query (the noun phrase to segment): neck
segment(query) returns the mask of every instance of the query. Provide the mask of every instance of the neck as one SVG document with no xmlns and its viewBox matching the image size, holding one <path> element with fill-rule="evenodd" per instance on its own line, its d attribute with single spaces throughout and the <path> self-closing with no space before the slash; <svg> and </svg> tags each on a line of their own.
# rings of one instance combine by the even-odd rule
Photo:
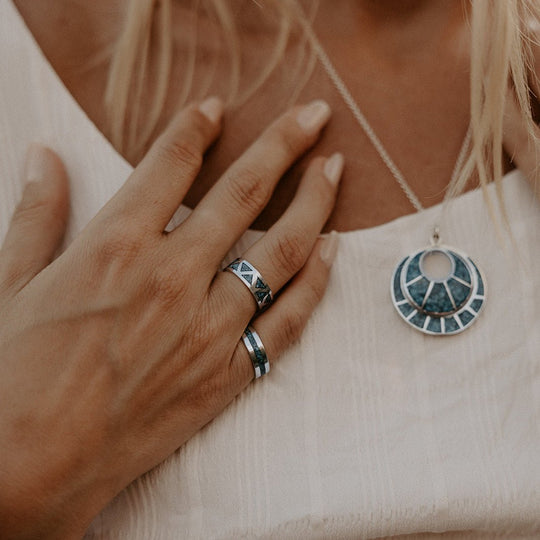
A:
<svg viewBox="0 0 540 540">
<path fill-rule="evenodd" d="M 392 56 L 409 55 L 412 51 L 421 52 L 437 43 L 451 39 L 463 28 L 467 17 L 467 2 L 456 0 L 343 0 L 340 4 L 340 9 L 336 9 L 334 4 L 329 2 L 320 2 L 315 25 L 317 34 L 325 41 L 339 38 L 342 42 L 361 39 L 363 49 L 367 47 Z"/>
<path fill-rule="evenodd" d="M 111 46 L 116 40 L 127 0 L 97 0 L 90 2 L 83 0 L 55 0 L 51 2 L 37 2 L 33 0 L 13 0 L 16 7 L 32 30 L 34 36 L 51 61 L 57 65 L 65 64 L 73 66 L 74 64 L 85 65 L 96 52 Z M 61 32 L 51 32 L 51 28 L 61 29 Z M 79 36 L 85 36 L 84 41 Z"/>
<path fill-rule="evenodd" d="M 358 9 L 375 20 L 377 19 L 387 21 L 397 18 L 401 22 L 416 18 L 425 16 L 427 14 L 444 16 L 453 11 L 461 3 L 454 0 L 356 0 L 354 3 Z"/>
</svg>

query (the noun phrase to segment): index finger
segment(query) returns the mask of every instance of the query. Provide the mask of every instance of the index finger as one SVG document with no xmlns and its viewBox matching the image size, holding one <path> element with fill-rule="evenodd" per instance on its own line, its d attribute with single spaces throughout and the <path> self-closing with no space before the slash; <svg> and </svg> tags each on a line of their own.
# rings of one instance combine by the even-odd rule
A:
<svg viewBox="0 0 540 540">
<path fill-rule="evenodd" d="M 198 106 L 194 104 L 182 110 L 174 119 L 162 135 L 156 140 L 147 154 L 123 186 L 113 198 L 107 206 L 107 211 L 132 217 L 147 227 L 155 229 L 156 233 L 162 233 L 199 172 L 203 159 L 203 154 L 219 134 L 223 107 L 220 98 L 212 97 L 204 101 Z"/>
</svg>

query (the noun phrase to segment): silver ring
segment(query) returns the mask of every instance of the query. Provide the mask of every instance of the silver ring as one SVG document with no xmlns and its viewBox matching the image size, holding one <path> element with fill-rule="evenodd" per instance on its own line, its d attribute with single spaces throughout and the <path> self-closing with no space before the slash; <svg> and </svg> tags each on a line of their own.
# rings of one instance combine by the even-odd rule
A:
<svg viewBox="0 0 540 540">
<path fill-rule="evenodd" d="M 262 310 L 266 308 L 272 303 L 273 295 L 269 286 L 255 267 L 245 260 L 237 258 L 225 268 L 225 270 L 231 272 L 235 275 L 245 284 L 252 294 L 257 304 L 258 309 Z"/>
<path fill-rule="evenodd" d="M 248 326 L 245 330 L 242 336 L 242 339 L 252 362 L 255 374 L 255 378 L 258 378 L 268 373 L 270 369 L 270 365 L 266 353 L 264 346 L 260 337 L 252 326 Z"/>
</svg>

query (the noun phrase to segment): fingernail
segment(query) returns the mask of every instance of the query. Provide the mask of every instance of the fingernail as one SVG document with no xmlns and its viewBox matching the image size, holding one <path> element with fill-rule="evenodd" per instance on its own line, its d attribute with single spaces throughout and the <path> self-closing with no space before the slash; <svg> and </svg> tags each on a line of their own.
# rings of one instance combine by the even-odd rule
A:
<svg viewBox="0 0 540 540">
<path fill-rule="evenodd" d="M 322 245 L 320 249 L 320 258 L 328 267 L 332 266 L 336 256 L 338 250 L 339 240 L 339 236 L 336 231 L 332 231 L 329 235 L 324 238 Z"/>
<path fill-rule="evenodd" d="M 55 165 L 54 157 L 48 148 L 38 143 L 32 143 L 27 150 L 24 173 L 24 176 L 27 183 L 34 182 L 40 182 L 47 178 L 51 175 L 51 170 Z"/>
<path fill-rule="evenodd" d="M 203 101 L 199 106 L 199 111 L 205 116 L 213 123 L 216 124 L 221 118 L 223 114 L 223 103 L 221 99 L 217 97 L 213 96 Z"/>
<path fill-rule="evenodd" d="M 336 186 L 340 179 L 343 171 L 344 165 L 344 156 L 340 153 L 334 153 L 331 157 L 327 159 L 324 168 L 324 173 L 325 175 L 332 185 Z"/>
<path fill-rule="evenodd" d="M 301 128 L 308 133 L 315 133 L 321 129 L 323 125 L 327 122 L 331 114 L 331 110 L 328 104 L 322 100 L 316 100 L 301 108 L 297 116 L 297 121 Z"/>
</svg>

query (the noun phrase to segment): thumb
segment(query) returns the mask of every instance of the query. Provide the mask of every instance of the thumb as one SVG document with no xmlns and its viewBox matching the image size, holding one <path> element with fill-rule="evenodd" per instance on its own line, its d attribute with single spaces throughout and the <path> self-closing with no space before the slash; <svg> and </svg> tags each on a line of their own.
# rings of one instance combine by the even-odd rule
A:
<svg viewBox="0 0 540 540">
<path fill-rule="evenodd" d="M 63 238 L 68 212 L 68 184 L 66 172 L 60 159 L 52 150 L 34 143 L 28 150 L 25 168 L 25 178 L 27 183 L 21 200 L 14 214 L 0 253 L 0 290 L 17 292 L 22 288 L 38 273 L 51 262 Z"/>
</svg>

